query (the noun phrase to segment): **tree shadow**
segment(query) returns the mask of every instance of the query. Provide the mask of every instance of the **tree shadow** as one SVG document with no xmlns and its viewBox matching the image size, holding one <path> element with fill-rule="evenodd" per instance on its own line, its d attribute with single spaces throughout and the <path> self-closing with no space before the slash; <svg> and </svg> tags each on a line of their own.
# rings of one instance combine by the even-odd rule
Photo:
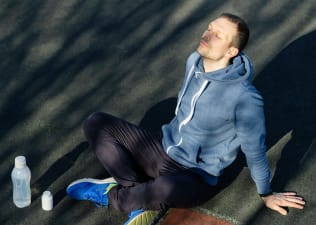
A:
<svg viewBox="0 0 316 225">
<path fill-rule="evenodd" d="M 174 14 L 184 3 L 177 1 L 140 1 L 136 2 L 122 1 L 119 4 L 115 1 L 85 1 L 79 0 L 68 3 L 61 1 L 27 1 L 22 4 L 14 0 L 7 4 L 4 4 L 0 13 L 0 25 L 7 28 L 0 35 L 1 62 L 0 69 L 2 73 L 0 115 L 1 120 L 0 137 L 1 150 L 0 158 L 8 162 L 13 155 L 20 154 L 26 155 L 30 168 L 39 168 L 44 171 L 32 171 L 36 180 L 32 185 L 32 200 L 38 202 L 41 193 L 53 185 L 56 180 L 73 167 L 73 164 L 86 149 L 85 143 L 81 143 L 73 149 L 66 149 L 64 143 L 73 138 L 81 125 L 82 120 L 92 111 L 109 110 L 131 117 L 131 105 L 144 96 L 148 96 L 148 92 L 154 96 L 159 96 L 163 91 L 175 86 L 173 82 L 166 82 L 158 88 L 140 89 L 136 95 L 126 95 L 126 90 L 137 85 L 143 86 L 148 84 L 144 78 L 147 72 L 154 78 L 159 75 L 160 81 L 168 78 L 168 76 L 161 77 L 161 72 L 151 73 L 152 67 L 157 72 L 165 59 L 156 54 L 157 48 L 161 54 L 167 49 L 165 45 L 172 45 L 175 40 L 185 40 L 186 36 L 178 34 L 192 27 L 222 4 L 221 0 L 213 4 L 201 3 L 195 11 L 200 13 L 189 13 L 186 20 L 175 20 Z M 55 205 L 65 197 L 66 180 L 61 180 L 62 186 L 54 194 Z M 48 168 L 42 165 L 42 159 L 50 157 L 52 153 L 62 156 Z M 1 179 L 6 185 L 9 193 L 9 173 L 11 168 L 7 162 Z M 14 210 L 6 210 L 0 222 L 9 221 Z M 113 104 L 113 99 L 124 95 L 130 101 Z M 149 57 L 154 61 L 161 60 L 160 64 L 147 66 Z M 172 78 L 175 67 L 167 72 Z M 173 25 L 164 30 L 171 21 L 175 21 Z M 186 54 L 183 49 L 176 54 Z M 177 63 L 175 59 L 172 65 Z"/>
<path fill-rule="evenodd" d="M 186 10 L 188 2 L 174 1 L 137 1 L 132 4 L 128 1 L 91 1 L 76 0 L 71 2 L 59 1 L 33 1 L 29 0 L 22 2 L 14 0 L 3 4 L 0 14 L 0 24 L 3 29 L 0 38 L 0 56 L 2 60 L 0 64 L 1 80 L 0 142 L 1 148 L 0 158 L 5 162 L 6 166 L 2 168 L 3 174 L 8 174 L 11 169 L 8 165 L 13 154 L 26 154 L 31 167 L 36 168 L 53 150 L 63 156 L 55 162 L 45 171 L 33 172 L 38 178 L 31 187 L 38 192 L 32 196 L 38 199 L 40 193 L 53 184 L 55 180 L 68 170 L 87 147 L 85 143 L 80 143 L 73 149 L 65 149 L 63 143 L 74 136 L 84 117 L 92 111 L 109 109 L 131 118 L 131 109 L 139 99 L 150 94 L 156 99 L 164 96 L 166 91 L 176 87 L 179 60 L 175 57 L 187 54 L 190 43 L 200 23 L 226 4 L 218 0 L 210 2 L 201 0 L 188 14 Z M 161 124 L 168 122 L 173 115 L 176 98 L 159 103 L 148 111 L 140 123 L 153 133 L 159 132 Z M 163 84 L 142 91 L 135 97 L 126 95 L 127 87 L 146 86 L 146 73 Z M 65 190 L 63 186 L 53 197 L 56 203 L 65 196 Z M 223 181 L 227 186 L 231 181 L 234 173 L 224 172 Z M 124 95 L 128 101 L 115 104 L 109 99 Z M 10 212 L 1 215 L 0 224 L 4 223 L 4 219 L 10 220 L 11 209 L 3 208 Z M 9 187 L 9 175 L 0 177 L 0 181 Z M 160 63 L 146 66 L 152 60 Z M 124 85 L 123 80 L 134 77 Z M 235 164 L 231 167 L 233 172 L 239 171 L 234 169 Z M 174 51 L 174 46 L 182 46 Z M 256 2 L 253 7 L 260 8 Z M 266 25 L 260 29 L 267 29 Z M 180 45 L 173 45 L 176 41 Z"/>
<path fill-rule="evenodd" d="M 75 164 L 75 162 L 81 153 L 86 150 L 89 146 L 88 142 L 84 141 L 77 145 L 76 147 L 59 159 L 51 166 L 49 168 L 40 178 L 31 185 L 32 197 L 32 201 L 35 201 L 50 185 Z M 54 201 L 56 205 L 65 195 L 65 191 L 63 188 L 63 191 L 59 191 L 57 195 L 54 196 Z"/>
</svg>

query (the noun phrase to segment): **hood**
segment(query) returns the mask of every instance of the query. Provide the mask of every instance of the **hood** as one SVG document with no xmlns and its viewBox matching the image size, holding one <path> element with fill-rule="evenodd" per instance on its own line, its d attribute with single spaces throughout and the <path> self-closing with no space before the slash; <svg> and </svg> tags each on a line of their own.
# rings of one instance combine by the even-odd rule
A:
<svg viewBox="0 0 316 225">
<path fill-rule="evenodd" d="M 253 67 L 250 59 L 245 53 L 241 52 L 235 57 L 233 58 L 233 62 L 228 66 L 222 69 L 217 70 L 212 72 L 205 73 L 204 71 L 203 60 L 201 56 L 195 51 L 190 57 L 192 61 L 191 67 L 186 78 L 184 85 L 179 94 L 176 108 L 175 113 L 177 115 L 183 97 L 185 93 L 190 81 L 192 76 L 201 77 L 205 79 L 202 85 L 199 90 L 194 96 L 191 103 L 191 110 L 190 114 L 180 125 L 180 127 L 184 126 L 188 122 L 190 121 L 193 115 L 195 108 L 196 101 L 208 85 L 209 83 L 214 81 L 219 82 L 224 82 L 228 83 L 241 82 L 251 79 L 253 74 Z"/>
<path fill-rule="evenodd" d="M 212 72 L 205 73 L 204 70 L 203 64 L 203 60 L 200 56 L 197 60 L 195 65 L 196 67 L 196 73 L 201 73 L 202 77 L 210 81 L 231 82 L 239 81 L 244 80 L 248 80 L 252 79 L 253 73 L 253 68 L 252 63 L 248 56 L 244 53 L 240 52 L 237 56 L 233 58 L 233 63 L 228 66 L 222 69 L 217 70 Z"/>
</svg>

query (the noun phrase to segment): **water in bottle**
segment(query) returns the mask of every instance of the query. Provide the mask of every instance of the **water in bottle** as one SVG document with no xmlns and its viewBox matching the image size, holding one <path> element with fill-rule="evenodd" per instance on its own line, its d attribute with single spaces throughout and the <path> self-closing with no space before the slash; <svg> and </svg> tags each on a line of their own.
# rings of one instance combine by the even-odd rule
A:
<svg viewBox="0 0 316 225">
<path fill-rule="evenodd" d="M 13 170 L 12 171 L 11 175 L 13 186 L 13 201 L 16 206 L 20 208 L 22 208 L 30 205 L 31 203 L 31 194 L 30 185 L 31 173 L 26 163 L 26 160 L 24 156 L 17 156 L 15 159 L 15 165 Z"/>
</svg>

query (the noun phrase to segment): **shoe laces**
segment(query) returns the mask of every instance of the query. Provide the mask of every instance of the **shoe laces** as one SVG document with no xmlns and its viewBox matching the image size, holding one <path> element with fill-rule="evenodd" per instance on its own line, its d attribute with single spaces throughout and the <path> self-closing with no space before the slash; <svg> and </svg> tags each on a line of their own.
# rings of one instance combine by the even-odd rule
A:
<svg viewBox="0 0 316 225">
<path fill-rule="evenodd" d="M 94 202 L 96 206 L 100 208 L 104 206 L 106 206 L 108 209 L 108 199 L 107 195 L 108 193 L 113 187 L 117 185 L 117 183 L 111 183 L 106 187 L 105 191 L 101 189 L 97 189 L 93 194 L 88 194 L 87 197 L 89 200 Z"/>
<path fill-rule="evenodd" d="M 104 191 L 105 190 L 100 190 L 96 190 L 92 193 L 87 194 L 86 197 L 89 200 L 95 203 L 96 206 L 100 208 L 104 206 L 108 207 L 108 200 L 107 196 Z"/>
</svg>

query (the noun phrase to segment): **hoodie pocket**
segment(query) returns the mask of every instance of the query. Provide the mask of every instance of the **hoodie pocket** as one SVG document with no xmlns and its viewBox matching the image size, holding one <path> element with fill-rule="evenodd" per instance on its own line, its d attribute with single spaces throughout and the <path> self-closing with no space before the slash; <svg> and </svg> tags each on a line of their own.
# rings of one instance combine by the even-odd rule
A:
<svg viewBox="0 0 316 225">
<path fill-rule="evenodd" d="M 200 145 L 197 150 L 197 153 L 195 159 L 196 163 L 201 164 L 205 163 L 206 162 L 202 159 L 201 155 L 202 151 L 202 149 Z"/>
</svg>

